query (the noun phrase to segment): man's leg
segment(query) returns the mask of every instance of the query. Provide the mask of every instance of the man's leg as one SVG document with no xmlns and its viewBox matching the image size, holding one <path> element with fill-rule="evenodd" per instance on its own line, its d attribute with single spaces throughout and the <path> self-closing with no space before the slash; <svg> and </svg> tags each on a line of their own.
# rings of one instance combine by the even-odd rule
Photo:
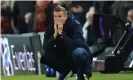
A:
<svg viewBox="0 0 133 80">
<path fill-rule="evenodd" d="M 72 75 L 72 71 L 65 73 L 60 73 L 59 76 L 58 80 L 66 80 Z"/>
<path fill-rule="evenodd" d="M 59 76 L 58 80 L 64 80 L 68 73 L 60 73 Z"/>
<path fill-rule="evenodd" d="M 41 56 L 41 58 L 40 62 L 43 64 L 45 64 L 54 69 L 57 71 L 62 71 L 59 76 L 58 80 L 65 80 L 66 77 L 70 71 L 65 69 L 65 67 L 63 67 L 67 65 L 63 64 L 66 62 L 63 63 L 60 59 L 61 58 L 57 57 L 58 56 L 54 53 L 50 52 L 49 53 L 45 53 L 45 54 Z"/>
<path fill-rule="evenodd" d="M 91 67 L 92 63 L 91 65 L 92 61 L 91 57 L 92 57 L 90 53 L 89 53 L 83 48 L 76 48 L 72 53 L 73 58 L 75 65 L 77 68 L 77 74 L 78 80 L 85 80 L 83 75 L 83 71 L 84 73 L 85 72 L 88 78 L 88 80 L 91 76 L 91 71 L 92 65 Z M 89 56 L 89 54 L 90 54 L 90 55 Z M 85 70 L 86 71 L 84 71 L 84 70 Z"/>
<path fill-rule="evenodd" d="M 86 54 L 86 58 L 87 56 L 86 61 L 86 65 L 85 68 L 86 66 L 85 71 L 86 76 L 88 79 L 89 80 L 92 75 L 92 66 L 93 58 L 91 54 L 90 52 L 90 54 Z"/>
</svg>

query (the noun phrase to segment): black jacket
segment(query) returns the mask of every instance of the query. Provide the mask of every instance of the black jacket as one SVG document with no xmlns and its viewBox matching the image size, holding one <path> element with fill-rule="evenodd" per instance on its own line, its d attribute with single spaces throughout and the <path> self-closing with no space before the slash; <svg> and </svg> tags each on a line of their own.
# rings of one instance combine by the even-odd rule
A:
<svg viewBox="0 0 133 80">
<path fill-rule="evenodd" d="M 115 15 L 119 16 L 121 20 L 125 23 L 126 23 L 127 19 L 127 14 L 128 10 L 132 9 L 133 7 L 133 1 L 117 1 L 113 3 L 111 8 L 112 10 L 112 14 Z"/>
<path fill-rule="evenodd" d="M 36 2 L 34 1 L 15 1 L 14 4 L 12 14 L 13 19 L 14 23 L 13 21 L 15 27 L 19 30 L 20 33 L 27 33 L 27 27 L 30 27 L 26 25 L 24 17 L 26 13 L 30 12 L 34 12 L 34 6 Z"/>
<path fill-rule="evenodd" d="M 44 39 L 43 48 L 45 52 L 46 53 L 42 56 L 41 61 L 41 63 L 46 64 L 58 71 L 61 72 L 65 72 L 66 70 L 66 72 L 71 70 L 76 71 L 73 69 L 76 69 L 74 65 L 73 64 L 72 57 L 71 55 L 73 50 L 77 48 L 77 47 L 81 47 L 86 49 L 86 50 L 92 59 L 90 51 L 83 37 L 82 27 L 79 22 L 74 19 L 73 19 L 69 17 L 68 18 L 65 24 L 64 23 L 64 27 L 63 32 L 61 36 L 58 35 L 56 39 L 61 39 L 61 40 L 60 42 L 55 40 L 54 39 L 53 35 L 54 33 L 54 25 L 49 26 L 44 35 Z M 61 48 L 60 51 L 57 51 L 58 46 L 55 45 L 59 45 L 60 44 L 64 47 L 59 47 Z M 61 50 L 65 50 L 64 53 L 62 53 L 63 51 Z"/>
</svg>

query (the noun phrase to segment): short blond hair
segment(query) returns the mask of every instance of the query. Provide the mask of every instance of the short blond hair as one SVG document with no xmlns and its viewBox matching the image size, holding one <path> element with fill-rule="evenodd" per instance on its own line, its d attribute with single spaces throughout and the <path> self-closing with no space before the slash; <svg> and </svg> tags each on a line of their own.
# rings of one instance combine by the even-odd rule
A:
<svg viewBox="0 0 133 80">
<path fill-rule="evenodd" d="M 60 6 L 57 6 L 54 10 L 54 12 L 58 12 L 62 11 L 67 15 L 68 12 L 67 11 L 64 7 Z"/>
</svg>

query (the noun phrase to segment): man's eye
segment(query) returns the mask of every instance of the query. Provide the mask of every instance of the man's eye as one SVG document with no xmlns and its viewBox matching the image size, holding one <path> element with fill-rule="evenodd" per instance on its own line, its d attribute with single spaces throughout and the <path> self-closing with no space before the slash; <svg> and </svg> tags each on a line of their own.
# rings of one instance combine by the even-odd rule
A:
<svg viewBox="0 0 133 80">
<path fill-rule="evenodd" d="M 57 16 L 60 18 L 62 16 Z"/>
</svg>

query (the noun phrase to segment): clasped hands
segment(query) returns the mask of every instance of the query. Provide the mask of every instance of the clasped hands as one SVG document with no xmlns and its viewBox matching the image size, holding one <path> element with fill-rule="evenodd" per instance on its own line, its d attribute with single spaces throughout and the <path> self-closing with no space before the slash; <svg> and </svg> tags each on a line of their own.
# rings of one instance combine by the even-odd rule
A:
<svg viewBox="0 0 133 80">
<path fill-rule="evenodd" d="M 63 24 L 60 20 L 60 22 L 55 22 L 54 25 L 54 38 L 56 38 L 58 34 L 61 35 L 63 31 Z"/>
</svg>

